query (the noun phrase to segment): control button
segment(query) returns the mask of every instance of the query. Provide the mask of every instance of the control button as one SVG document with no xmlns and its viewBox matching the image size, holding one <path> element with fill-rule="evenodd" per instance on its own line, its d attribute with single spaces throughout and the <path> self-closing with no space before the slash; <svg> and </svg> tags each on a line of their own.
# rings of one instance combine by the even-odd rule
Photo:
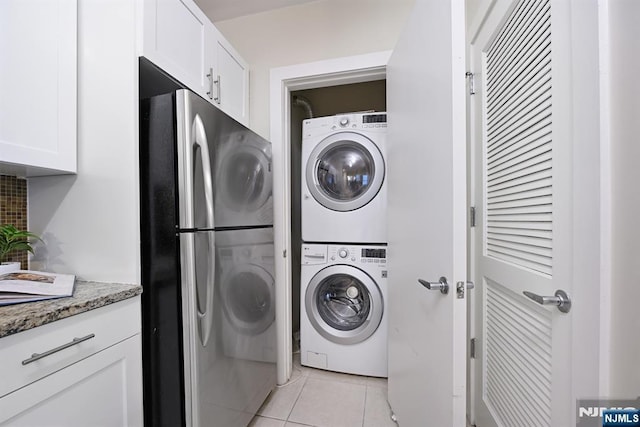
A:
<svg viewBox="0 0 640 427">
<path fill-rule="evenodd" d="M 356 261 L 356 259 L 357 258 L 353 257 L 352 256 L 351 261 Z"/>
<path fill-rule="evenodd" d="M 356 128 L 358 126 L 356 124 L 352 124 L 352 128 Z"/>
<path fill-rule="evenodd" d="M 335 125 L 330 128 L 333 130 L 335 130 L 337 127 Z"/>
<path fill-rule="evenodd" d="M 335 260 L 336 259 L 334 255 L 333 257 L 332 255 L 331 260 Z"/>
<path fill-rule="evenodd" d="M 342 248 L 338 251 L 338 255 L 342 258 L 346 258 L 348 255 L 348 251 L 346 249 Z"/>
<path fill-rule="evenodd" d="M 375 259 L 374 262 L 374 263 L 378 263 L 381 261 L 379 259 Z"/>
<path fill-rule="evenodd" d="M 381 258 L 380 263 L 384 263 L 382 264 L 386 263 L 386 259 L 382 259 Z"/>
<path fill-rule="evenodd" d="M 346 127 L 349 123 L 349 119 L 345 117 L 346 118 L 342 118 L 339 123 L 341 125 L 339 126 Z"/>
</svg>

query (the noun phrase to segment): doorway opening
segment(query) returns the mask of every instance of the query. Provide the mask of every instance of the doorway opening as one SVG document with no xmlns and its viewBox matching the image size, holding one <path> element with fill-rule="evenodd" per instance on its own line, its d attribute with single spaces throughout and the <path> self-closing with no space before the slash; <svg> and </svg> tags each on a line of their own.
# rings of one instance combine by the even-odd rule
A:
<svg viewBox="0 0 640 427">
<path fill-rule="evenodd" d="M 300 96 L 310 101 L 315 116 L 320 117 L 345 112 L 374 110 L 383 112 L 386 108 L 386 65 L 391 53 L 387 51 L 273 69 L 271 73 L 271 139 L 273 146 L 274 182 L 274 223 L 276 262 L 275 271 L 278 278 L 276 293 L 277 306 L 276 317 L 278 332 L 278 384 L 286 383 L 292 372 L 293 333 L 299 329 L 300 297 L 300 178 L 302 122 L 308 111 L 294 106 L 292 97 Z"/>
</svg>

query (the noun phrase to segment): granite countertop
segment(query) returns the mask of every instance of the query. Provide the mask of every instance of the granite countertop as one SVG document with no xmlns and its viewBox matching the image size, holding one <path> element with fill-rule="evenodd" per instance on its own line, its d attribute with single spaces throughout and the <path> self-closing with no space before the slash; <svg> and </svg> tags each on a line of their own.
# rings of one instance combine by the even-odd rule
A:
<svg viewBox="0 0 640 427">
<path fill-rule="evenodd" d="M 68 317 L 88 311 L 136 296 L 142 293 L 141 285 L 107 283 L 76 281 L 73 296 L 69 297 L 35 302 L 24 303 L 0 307 L 0 338 Z"/>
</svg>

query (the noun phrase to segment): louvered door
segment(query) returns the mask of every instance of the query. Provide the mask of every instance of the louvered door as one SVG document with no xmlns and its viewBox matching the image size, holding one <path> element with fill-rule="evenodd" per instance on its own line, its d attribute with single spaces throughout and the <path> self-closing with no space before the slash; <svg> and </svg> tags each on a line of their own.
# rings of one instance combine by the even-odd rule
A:
<svg viewBox="0 0 640 427">
<path fill-rule="evenodd" d="M 553 295 L 558 288 L 571 292 L 570 283 L 559 283 L 557 265 L 570 265 L 569 252 L 565 251 L 567 238 L 557 226 L 563 221 L 570 196 L 567 183 L 571 173 L 568 161 L 564 163 L 563 131 L 558 107 L 566 102 L 556 68 L 565 66 L 556 51 L 556 3 L 550 0 L 497 0 L 472 45 L 472 58 L 477 90 L 473 100 L 473 148 L 475 152 L 475 204 L 478 215 L 475 234 L 475 273 L 477 310 L 476 421 L 477 426 L 568 426 L 573 407 L 568 400 L 570 395 L 569 360 L 569 321 L 555 307 L 541 306 L 523 295 L 524 290 L 540 295 Z"/>
</svg>

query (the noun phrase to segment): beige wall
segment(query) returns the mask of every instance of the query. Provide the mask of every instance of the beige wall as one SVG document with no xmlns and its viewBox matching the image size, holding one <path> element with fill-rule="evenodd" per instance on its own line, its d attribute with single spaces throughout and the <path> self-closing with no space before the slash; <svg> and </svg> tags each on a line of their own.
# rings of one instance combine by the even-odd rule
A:
<svg viewBox="0 0 640 427">
<path fill-rule="evenodd" d="M 251 70 L 250 85 L 250 126 L 262 136 L 269 137 L 269 89 L 271 68 L 394 49 L 393 48 L 416 0 L 320 0 L 315 2 L 215 23 L 217 27 L 248 62 Z"/>
<path fill-rule="evenodd" d="M 640 2 L 636 0 L 616 0 L 608 2 L 610 14 L 609 27 L 611 32 L 610 47 L 611 51 L 610 64 L 611 103 L 612 183 L 612 275 L 611 396 L 619 398 L 635 398 L 640 396 L 640 316 L 638 309 L 640 302 L 640 228 L 637 217 L 640 210 L 640 192 L 637 187 L 640 180 L 640 169 L 638 165 L 640 158 L 640 144 L 637 139 L 640 132 L 640 91 L 634 82 L 640 65 L 638 42 L 640 38 L 640 26 L 636 23 L 640 13 Z"/>
</svg>

